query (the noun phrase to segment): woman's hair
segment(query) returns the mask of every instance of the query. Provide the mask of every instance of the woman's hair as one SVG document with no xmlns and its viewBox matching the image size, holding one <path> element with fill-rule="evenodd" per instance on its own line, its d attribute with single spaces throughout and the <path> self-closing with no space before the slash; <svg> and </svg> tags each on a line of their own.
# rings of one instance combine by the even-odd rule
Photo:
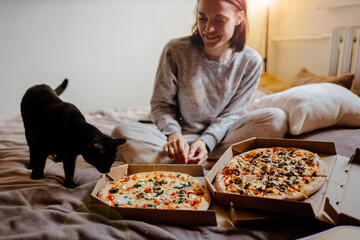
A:
<svg viewBox="0 0 360 240">
<path fill-rule="evenodd" d="M 242 22 L 238 25 L 235 28 L 234 33 L 231 39 L 230 40 L 230 48 L 232 48 L 235 52 L 239 52 L 242 51 L 246 42 L 247 35 L 248 29 L 247 6 L 246 0 L 222 0 L 228 2 L 234 5 L 238 11 L 244 11 L 244 18 Z M 204 44 L 197 27 L 198 23 L 198 17 L 196 16 L 196 20 L 194 26 L 193 24 L 192 30 L 191 43 L 196 46 L 203 46 Z M 197 14 L 198 7 L 196 7 L 196 14 Z"/>
</svg>

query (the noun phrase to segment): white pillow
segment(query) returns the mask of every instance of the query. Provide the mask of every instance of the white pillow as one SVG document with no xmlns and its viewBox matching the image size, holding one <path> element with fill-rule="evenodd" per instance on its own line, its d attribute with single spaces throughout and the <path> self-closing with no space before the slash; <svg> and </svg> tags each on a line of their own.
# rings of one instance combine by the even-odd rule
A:
<svg viewBox="0 0 360 240">
<path fill-rule="evenodd" d="M 288 114 L 289 130 L 292 135 L 297 135 L 318 129 L 333 126 L 360 127 L 360 97 L 359 97 L 347 89 L 336 84 L 328 83 L 317 83 L 313 84 L 307 84 L 291 88 L 281 92 L 265 96 L 255 100 L 253 104 L 256 108 L 277 107 L 282 109 Z"/>
</svg>

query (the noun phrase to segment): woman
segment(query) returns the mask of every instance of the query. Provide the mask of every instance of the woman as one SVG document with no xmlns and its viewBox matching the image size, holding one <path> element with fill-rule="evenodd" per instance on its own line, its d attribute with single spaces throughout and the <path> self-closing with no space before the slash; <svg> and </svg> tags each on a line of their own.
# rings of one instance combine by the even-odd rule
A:
<svg viewBox="0 0 360 240">
<path fill-rule="evenodd" d="M 208 158 L 217 160 L 231 144 L 254 136 L 271 137 L 283 137 L 287 131 L 287 116 L 282 110 L 275 108 L 264 109 L 245 114 L 244 113 L 254 94 L 262 71 L 262 58 L 258 53 L 245 45 L 247 29 L 247 15 L 246 0 L 198 0 L 196 22 L 193 28 L 193 36 L 172 40 L 166 45 L 160 59 L 151 104 L 152 119 L 158 128 L 154 128 L 136 123 L 124 124 L 115 128 L 113 136 L 128 139 L 126 145 L 118 149 L 126 162 L 170 162 L 170 158 L 178 163 L 203 164 Z"/>
</svg>

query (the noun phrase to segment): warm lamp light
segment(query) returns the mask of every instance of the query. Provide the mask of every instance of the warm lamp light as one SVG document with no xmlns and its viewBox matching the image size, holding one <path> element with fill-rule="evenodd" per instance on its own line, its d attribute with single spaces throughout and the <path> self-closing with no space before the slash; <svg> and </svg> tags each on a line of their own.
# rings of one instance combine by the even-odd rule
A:
<svg viewBox="0 0 360 240">
<path fill-rule="evenodd" d="M 268 6 L 270 1 L 271 0 L 261 0 L 264 6 Z"/>
<path fill-rule="evenodd" d="M 268 41 L 269 25 L 269 10 L 270 0 L 262 0 L 266 7 L 266 30 L 265 35 L 266 33 L 265 40 L 265 49 L 264 66 L 264 71 L 267 72 L 267 64 L 268 48 Z"/>
</svg>

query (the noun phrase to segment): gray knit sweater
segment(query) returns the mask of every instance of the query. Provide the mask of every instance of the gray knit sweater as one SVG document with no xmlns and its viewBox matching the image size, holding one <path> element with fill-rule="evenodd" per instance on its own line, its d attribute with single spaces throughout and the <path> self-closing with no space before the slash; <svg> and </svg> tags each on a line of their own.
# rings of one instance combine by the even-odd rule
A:
<svg viewBox="0 0 360 240">
<path fill-rule="evenodd" d="M 160 130 L 166 135 L 176 132 L 187 133 L 194 133 L 200 135 L 205 142 L 210 151 L 222 140 L 230 126 L 242 115 L 249 104 L 254 94 L 258 84 L 262 70 L 262 58 L 257 52 L 245 45 L 243 51 L 234 53 L 227 59 L 220 63 L 207 59 L 201 49 L 192 45 L 190 41 L 190 37 L 183 38 L 171 40 L 165 47 L 161 56 L 156 76 L 153 94 L 151 101 L 151 109 L 152 119 Z"/>
</svg>

